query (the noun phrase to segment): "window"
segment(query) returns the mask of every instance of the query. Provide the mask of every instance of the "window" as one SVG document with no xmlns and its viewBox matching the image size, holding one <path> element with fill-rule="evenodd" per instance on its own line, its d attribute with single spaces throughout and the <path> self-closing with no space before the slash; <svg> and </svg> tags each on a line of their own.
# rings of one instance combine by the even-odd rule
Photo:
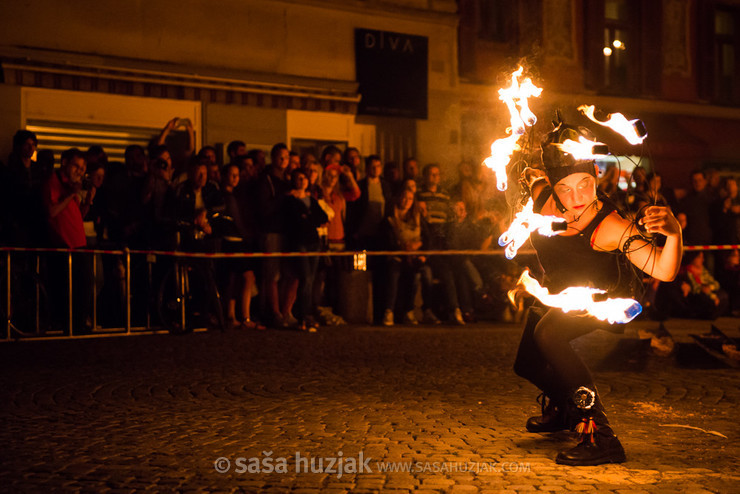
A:
<svg viewBox="0 0 740 494">
<path fill-rule="evenodd" d="M 654 20 L 659 17 L 659 12 L 654 3 L 631 0 L 592 0 L 584 3 L 585 13 L 585 54 L 587 81 L 587 86 L 604 94 L 635 96 L 655 91 L 650 85 L 661 79 L 652 72 L 659 71 L 659 62 L 654 61 L 655 53 L 659 57 L 660 45 L 653 39 L 660 34 L 660 24 Z"/>
<path fill-rule="evenodd" d="M 606 0 L 605 5 L 605 14 L 603 34 L 604 42 L 602 51 L 604 58 L 604 71 L 603 76 L 604 86 L 618 92 L 620 88 L 627 87 L 628 83 L 629 58 L 636 47 L 632 42 L 626 0 Z"/>
<path fill-rule="evenodd" d="M 740 77 L 737 70 L 740 51 L 740 8 L 730 3 L 708 2 L 700 4 L 698 13 L 699 27 L 699 46 L 697 51 L 698 65 L 697 75 L 701 97 L 714 103 L 736 105 L 740 105 Z"/>
<path fill-rule="evenodd" d="M 737 28 L 735 24 L 735 15 L 731 10 L 725 9 L 719 9 L 715 11 L 714 20 L 714 85 L 713 92 L 716 100 L 730 102 L 734 100 L 733 87 L 735 83 L 735 35 Z"/>
<path fill-rule="evenodd" d="M 509 0 L 477 0 L 478 14 L 478 37 L 484 40 L 502 43 L 513 41 L 513 32 L 516 25 L 516 20 L 515 16 L 518 11 L 517 5 Z"/>
</svg>

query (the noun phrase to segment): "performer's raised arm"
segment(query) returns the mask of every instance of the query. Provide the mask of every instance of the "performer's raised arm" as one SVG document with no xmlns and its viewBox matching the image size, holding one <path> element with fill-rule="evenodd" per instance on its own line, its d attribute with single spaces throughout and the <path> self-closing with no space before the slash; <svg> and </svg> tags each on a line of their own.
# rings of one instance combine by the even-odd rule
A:
<svg viewBox="0 0 740 494">
<path fill-rule="evenodd" d="M 597 231 L 593 241 L 594 247 L 600 250 L 619 250 L 625 253 L 630 262 L 650 276 L 662 281 L 672 281 L 678 273 L 680 267 L 683 249 L 682 231 L 678 221 L 668 208 L 657 206 L 646 207 L 644 216 L 639 219 L 639 224 L 650 234 L 661 234 L 666 236 L 665 246 L 661 248 L 654 245 L 645 238 L 634 223 L 620 216 L 615 212 L 605 219 L 602 227 Z"/>
</svg>

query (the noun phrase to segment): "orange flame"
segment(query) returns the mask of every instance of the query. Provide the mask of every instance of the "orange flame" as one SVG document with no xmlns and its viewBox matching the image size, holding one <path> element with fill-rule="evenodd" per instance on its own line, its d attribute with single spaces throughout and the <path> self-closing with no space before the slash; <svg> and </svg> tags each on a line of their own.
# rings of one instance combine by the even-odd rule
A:
<svg viewBox="0 0 740 494">
<path fill-rule="evenodd" d="M 640 119 L 629 120 L 620 113 L 609 114 L 607 121 L 601 121 L 595 118 L 594 114 L 595 110 L 595 105 L 581 105 L 577 109 L 595 123 L 610 128 L 624 137 L 630 144 L 634 145 L 641 144 L 648 134 L 640 136 L 634 124 Z"/>
<path fill-rule="evenodd" d="M 605 156 L 606 153 L 597 153 L 594 148 L 597 146 L 605 146 L 603 143 L 592 141 L 583 136 L 579 136 L 579 141 L 577 142 L 567 138 L 562 144 L 556 143 L 554 145 L 559 148 L 565 153 L 572 155 L 577 160 L 586 160 L 595 159 L 601 156 Z"/>
<path fill-rule="evenodd" d="M 526 127 L 534 125 L 537 119 L 529 107 L 528 101 L 529 97 L 538 97 L 543 89 L 535 86 L 529 78 L 524 79 L 520 84 L 519 79 L 524 69 L 520 66 L 511 76 L 511 83 L 509 87 L 499 89 L 499 99 L 505 103 L 510 113 L 510 121 L 511 125 L 506 131 L 510 136 L 494 141 L 491 146 L 491 156 L 484 160 L 484 164 L 493 170 L 497 178 L 497 188 L 502 191 L 506 190 L 507 186 L 506 168 L 514 152 L 520 149 L 518 143 L 519 137 L 526 132 Z"/>
<path fill-rule="evenodd" d="M 534 279 L 530 276 L 528 270 L 524 270 L 517 284 L 523 286 L 526 291 L 534 296 L 544 304 L 550 307 L 558 308 L 566 313 L 574 311 L 584 313 L 611 324 L 618 323 L 623 324 L 629 322 L 642 312 L 642 307 L 636 300 L 625 298 L 612 298 L 596 302 L 593 295 L 607 293 L 603 290 L 585 287 L 570 287 L 557 294 L 550 294 L 548 289 L 543 287 Z M 510 298 L 513 292 L 509 292 Z"/>
<path fill-rule="evenodd" d="M 509 229 L 500 236 L 498 242 L 500 246 L 505 247 L 505 255 L 507 259 L 513 259 L 516 255 L 518 250 L 527 240 L 533 231 L 538 231 L 541 235 L 552 236 L 558 234 L 553 229 L 554 224 L 564 225 L 565 219 L 554 216 L 549 216 L 538 214 L 533 212 L 533 201 L 531 197 L 527 203 L 521 211 L 517 213 Z"/>
</svg>

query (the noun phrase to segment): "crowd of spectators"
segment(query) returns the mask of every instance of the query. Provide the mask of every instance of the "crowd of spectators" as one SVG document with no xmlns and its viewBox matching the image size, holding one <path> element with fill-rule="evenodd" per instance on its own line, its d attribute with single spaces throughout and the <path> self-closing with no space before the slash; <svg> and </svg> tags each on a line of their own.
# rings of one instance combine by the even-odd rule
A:
<svg viewBox="0 0 740 494">
<path fill-rule="evenodd" d="M 3 244 L 26 247 L 103 248 L 146 250 L 182 250 L 235 253 L 324 252 L 392 250 L 410 255 L 371 256 L 368 262 L 372 278 L 374 322 L 392 327 L 396 322 L 438 324 L 444 321 L 459 325 L 475 322 L 482 313 L 491 318 L 507 314 L 506 294 L 522 268 L 498 256 L 435 256 L 413 255 L 416 250 L 489 250 L 511 217 L 502 194 L 495 192 L 495 179 L 485 167 L 464 162 L 458 166 L 458 177 L 446 177 L 438 164 L 420 165 L 412 156 L 399 163 L 384 163 L 379 155 L 361 156 L 356 148 L 325 147 L 318 156 L 293 152 L 283 142 L 273 145 L 268 155 L 261 149 L 248 149 L 242 141 L 229 142 L 221 159 L 215 147 L 205 146 L 195 153 L 192 125 L 186 120 L 172 119 L 146 149 L 138 145 L 127 146 L 123 163 L 110 161 L 101 146 L 63 151 L 57 169 L 53 152 L 38 148 L 35 134 L 21 129 L 13 137 L 13 150 L 1 172 L 0 239 Z M 335 314 L 348 277 L 341 275 L 352 269 L 351 258 L 324 256 L 219 259 L 215 266 L 226 318 L 232 326 L 253 329 L 292 327 L 308 331 L 338 319 Z M 691 173 L 692 190 L 680 199 L 662 184 L 660 175 L 637 167 L 631 175 L 629 188 L 619 187 L 619 169 L 610 167 L 600 180 L 599 189 L 623 210 L 636 215 L 648 205 L 669 206 L 681 221 L 686 245 L 737 244 L 740 237 L 740 201 L 736 179 L 698 171 Z M 688 252 L 678 279 L 670 284 L 647 280 L 646 307 L 655 316 L 714 318 L 727 314 L 740 315 L 740 252 L 733 250 L 714 255 Z M 93 261 L 90 255 L 74 255 L 75 324 L 90 327 Z M 120 258 L 103 261 L 100 302 L 109 318 L 122 317 L 121 291 L 122 267 Z M 63 294 L 64 262 L 48 261 L 49 292 Z M 179 151 L 167 146 L 178 127 L 188 138 Z M 147 276 L 133 272 L 133 299 Z M 144 300 L 132 316 L 147 310 Z M 155 282 L 162 269 L 154 269 Z M 63 302 L 55 310 L 63 314 Z"/>
<path fill-rule="evenodd" d="M 268 156 L 260 149 L 249 150 L 241 140 L 228 143 L 222 161 L 215 147 L 205 146 L 196 153 L 190 122 L 172 119 L 146 149 L 137 145 L 127 146 L 123 163 L 110 161 L 101 146 L 63 151 L 56 169 L 53 153 L 39 148 L 35 134 L 21 129 L 13 138 L 13 151 L 2 170 L 2 218 L 0 236 L 3 244 L 23 247 L 98 248 L 168 251 L 175 250 L 240 253 L 375 251 L 380 250 L 409 251 L 448 249 L 488 249 L 509 214 L 495 203 L 483 200 L 494 180 L 482 167 L 463 163 L 451 194 L 443 188 L 442 167 L 429 163 L 420 171 L 417 160 L 410 156 L 400 164 L 383 162 L 379 155 L 362 157 L 357 149 L 328 146 L 318 156 L 293 152 L 283 143 L 274 144 Z M 507 306 L 504 294 L 516 271 L 494 256 L 431 257 L 403 255 L 370 257 L 376 323 L 390 326 L 401 320 L 410 324 L 443 322 L 461 325 L 476 321 L 476 311 L 495 317 Z M 227 321 L 234 326 L 252 329 L 292 327 L 308 331 L 333 320 L 347 277 L 341 275 L 352 269 L 351 257 L 329 256 L 229 258 L 214 263 Z M 92 287 L 93 256 L 81 253 L 74 255 L 75 325 L 91 327 L 89 310 Z M 106 306 L 98 312 L 114 319 L 121 316 L 121 258 L 102 261 L 102 288 L 98 303 Z M 57 300 L 65 300 L 63 282 L 65 262 L 48 262 L 49 290 Z M 147 302 L 136 300 L 146 276 L 133 270 L 132 286 L 134 305 L 146 307 Z M 178 151 L 167 146 L 178 127 L 188 136 L 188 144 Z M 154 268 L 154 283 L 163 270 Z M 143 311 L 133 308 L 133 318 Z M 57 312 L 65 314 L 61 301 Z"/>
</svg>

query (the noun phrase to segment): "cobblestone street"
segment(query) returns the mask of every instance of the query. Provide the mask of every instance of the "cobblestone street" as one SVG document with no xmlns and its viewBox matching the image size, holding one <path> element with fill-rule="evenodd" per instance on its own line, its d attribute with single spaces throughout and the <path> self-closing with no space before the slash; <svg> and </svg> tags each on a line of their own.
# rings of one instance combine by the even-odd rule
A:
<svg viewBox="0 0 740 494">
<path fill-rule="evenodd" d="M 171 491 L 335 493 L 350 492 L 552 492 L 596 490 L 600 492 L 736 492 L 740 483 L 739 432 L 740 372 L 728 367 L 704 365 L 702 369 L 689 368 L 674 357 L 658 358 L 635 339 L 638 322 L 622 337 L 600 332 L 577 341 L 578 349 L 592 367 L 611 420 L 627 451 L 627 463 L 594 467 L 562 467 L 553 462 L 558 451 L 574 443 L 569 435 L 532 435 L 523 430 L 527 417 L 538 412 L 535 388 L 513 374 L 511 368 L 520 331 L 519 326 L 480 324 L 463 327 L 338 327 L 311 334 L 286 331 L 207 333 L 1 344 L 0 349 L 1 490 L 7 492 L 92 491 L 96 492 Z M 348 468 L 352 459 L 366 460 L 371 471 L 334 473 L 295 472 L 297 468 L 311 469 L 310 459 L 340 457 Z M 668 327 L 681 342 L 686 333 L 707 331 L 710 323 L 693 321 L 668 321 Z M 261 468 L 287 457 L 287 472 L 249 472 L 251 457 L 259 458 Z M 717 324 L 731 336 L 738 337 L 737 319 L 723 319 Z M 382 472 L 387 467 L 413 471 Z"/>
</svg>

